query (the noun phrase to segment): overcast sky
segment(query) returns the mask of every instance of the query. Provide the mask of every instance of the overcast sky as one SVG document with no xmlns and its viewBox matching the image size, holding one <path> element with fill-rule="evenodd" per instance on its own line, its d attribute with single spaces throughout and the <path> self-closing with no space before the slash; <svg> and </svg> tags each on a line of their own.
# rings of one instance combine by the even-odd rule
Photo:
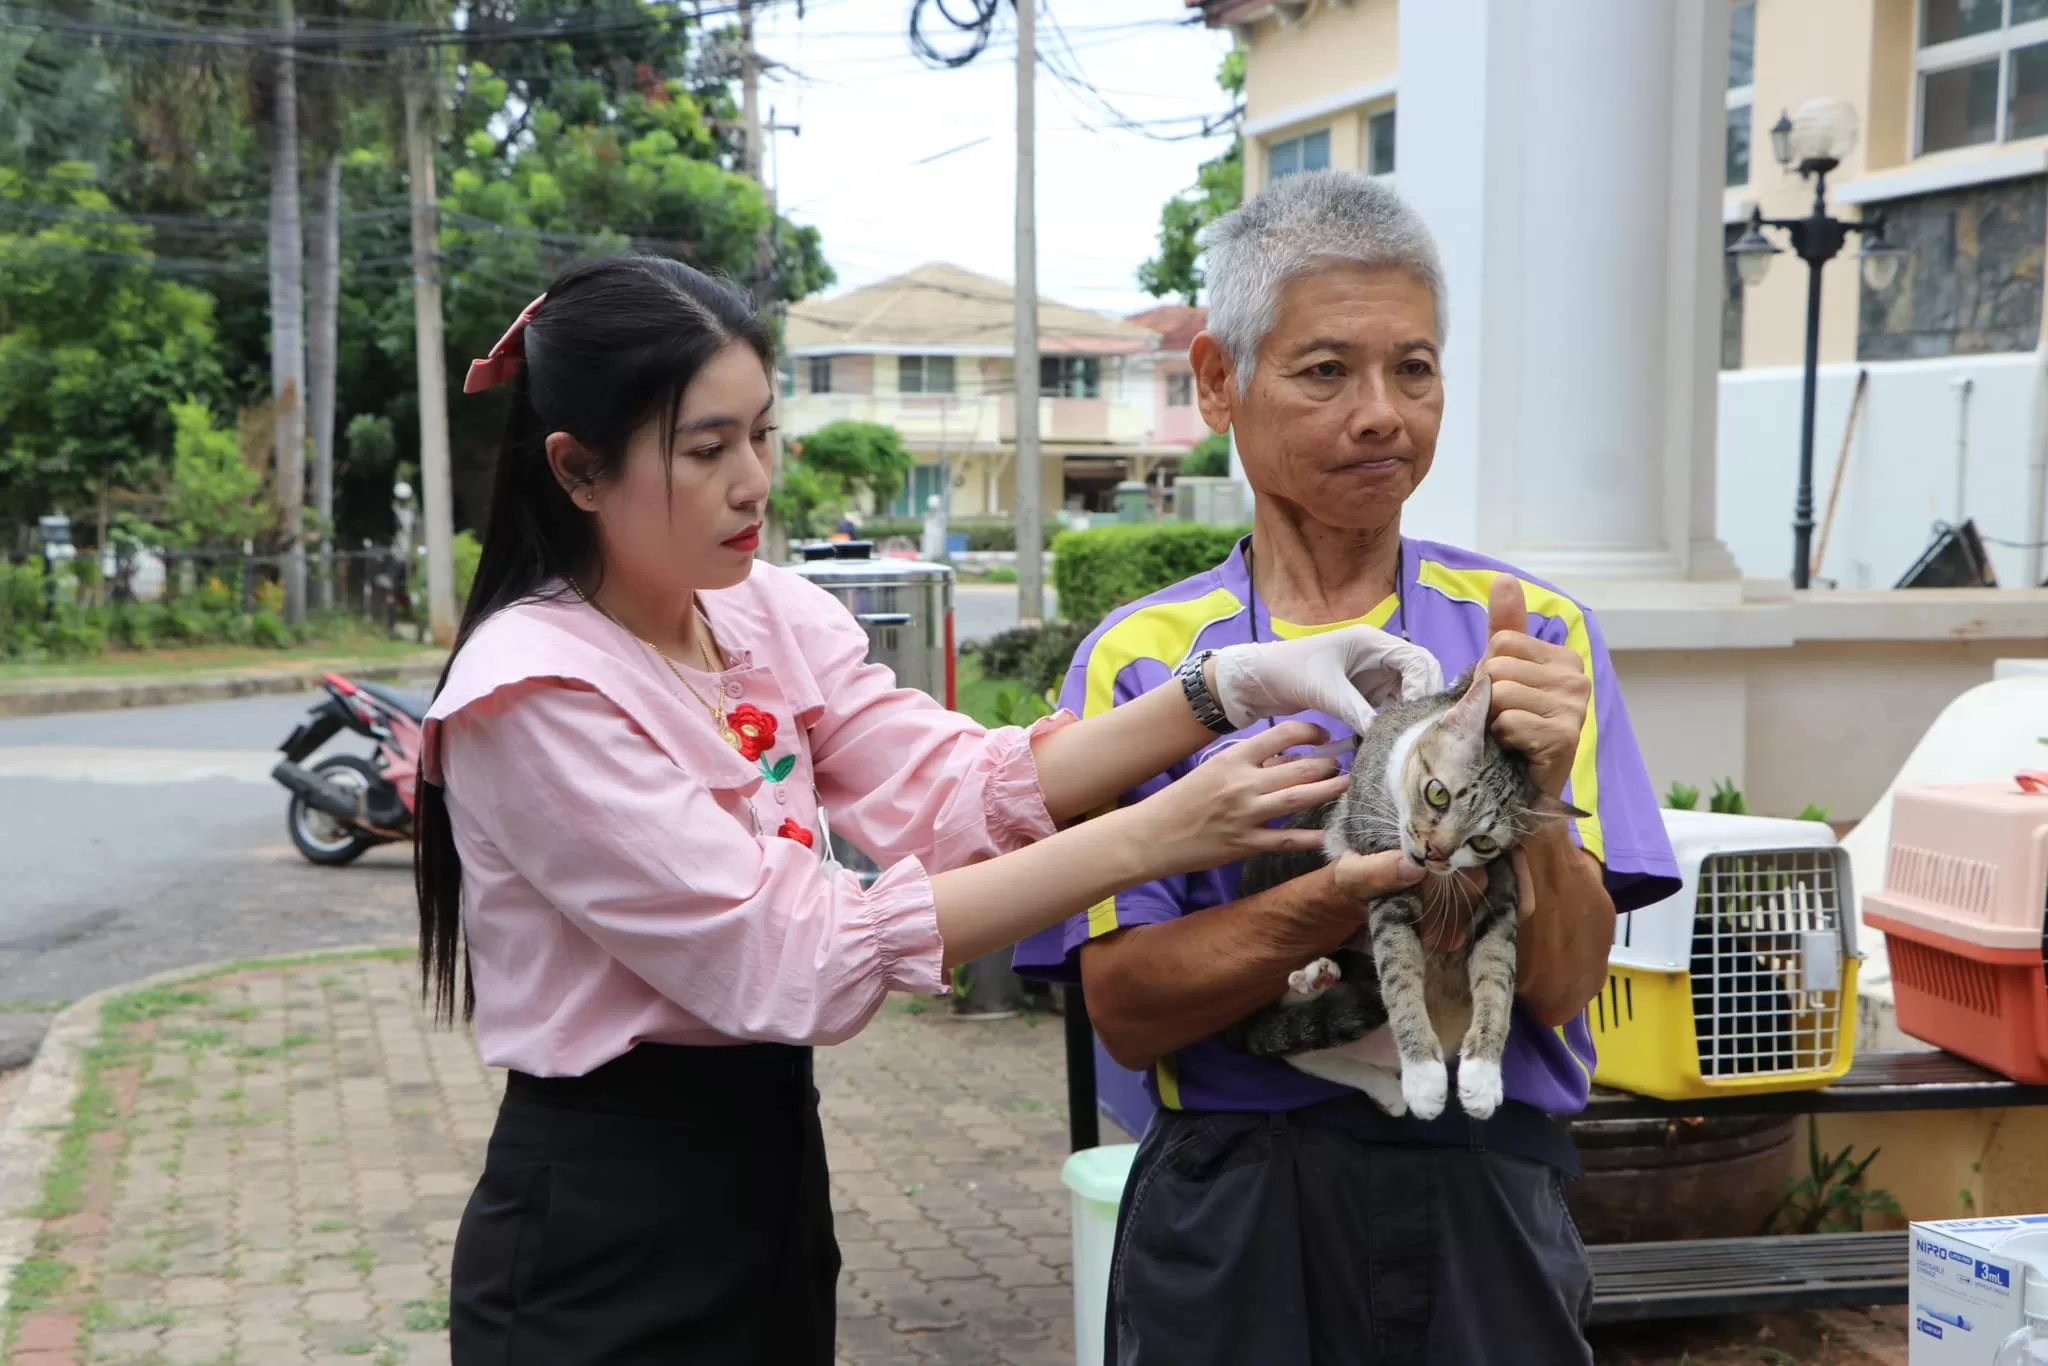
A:
<svg viewBox="0 0 2048 1366">
<path fill-rule="evenodd" d="M 912 54 L 906 20 L 912 0 L 807 0 L 801 22 L 793 0 L 780 0 L 757 20 L 757 43 L 766 58 L 786 65 L 763 83 L 764 115 L 802 129 L 773 136 L 768 168 L 786 216 L 819 227 L 842 292 L 935 260 L 1008 280 L 1014 277 L 1015 14 L 1004 5 L 996 40 L 969 65 L 955 70 L 930 70 Z M 1229 36 L 1183 22 L 1189 12 L 1181 0 L 1042 0 L 1038 49 L 1102 93 L 1084 95 L 1041 65 L 1037 84 L 1039 285 L 1043 296 L 1081 307 L 1128 314 L 1154 302 L 1134 282 L 1137 265 L 1154 253 L 1160 205 L 1193 182 L 1198 163 L 1228 147 L 1227 136 L 1165 143 L 1113 125 L 1119 115 L 1167 135 L 1186 134 L 1229 107 L 1214 78 Z M 958 46 L 934 4 L 928 6 L 935 40 Z"/>
</svg>

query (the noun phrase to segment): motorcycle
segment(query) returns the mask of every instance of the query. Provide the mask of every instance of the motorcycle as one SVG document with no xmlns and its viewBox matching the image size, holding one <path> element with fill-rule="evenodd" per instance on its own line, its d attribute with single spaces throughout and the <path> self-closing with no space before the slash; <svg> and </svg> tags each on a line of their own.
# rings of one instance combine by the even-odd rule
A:
<svg viewBox="0 0 2048 1366">
<path fill-rule="evenodd" d="M 422 722 L 429 703 L 415 694 L 330 673 L 320 680 L 327 697 L 315 705 L 280 747 L 285 758 L 272 769 L 272 777 L 291 793 L 286 822 L 294 845 L 312 864 L 343 867 L 376 845 L 412 839 Z M 344 729 L 376 741 L 373 756 L 334 754 L 307 767 L 303 761 Z"/>
</svg>

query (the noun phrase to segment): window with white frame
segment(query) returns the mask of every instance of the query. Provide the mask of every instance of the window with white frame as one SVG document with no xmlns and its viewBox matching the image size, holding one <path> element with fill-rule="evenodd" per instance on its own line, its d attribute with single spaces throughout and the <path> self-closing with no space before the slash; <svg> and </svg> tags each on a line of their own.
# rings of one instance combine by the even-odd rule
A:
<svg viewBox="0 0 2048 1366">
<path fill-rule="evenodd" d="M 1378 177 L 1392 175 L 1395 169 L 1396 125 L 1396 112 L 1392 108 L 1368 115 L 1366 122 L 1366 173 Z"/>
<path fill-rule="evenodd" d="M 1330 164 L 1330 130 L 1326 128 L 1293 138 L 1270 143 L 1267 150 L 1268 182 L 1299 172 L 1326 169 Z"/>
<path fill-rule="evenodd" d="M 796 392 L 796 371 L 794 359 L 784 354 L 779 360 L 777 368 L 779 393 L 784 397 L 793 396 Z"/>
<path fill-rule="evenodd" d="M 1168 407 L 1181 408 L 1192 406 L 1193 399 L 1192 376 L 1191 372 L 1177 372 L 1166 375 L 1166 403 Z"/>
<path fill-rule="evenodd" d="M 1915 68 L 1916 144 L 1919 155 L 2048 135 L 2048 0 L 1920 0 Z"/>
<path fill-rule="evenodd" d="M 809 392 L 813 394 L 828 394 L 832 392 L 832 371 L 831 358 L 827 356 L 810 357 L 808 368 Z"/>
<path fill-rule="evenodd" d="M 903 356 L 898 359 L 899 391 L 908 394 L 950 394 L 955 392 L 954 358 L 950 356 Z"/>
<path fill-rule="evenodd" d="M 1749 184 L 1753 119 L 1754 89 L 1755 0 L 1738 0 L 1732 11 L 1729 71 L 1726 98 L 1726 145 L 1724 186 L 1732 188 Z"/>
</svg>

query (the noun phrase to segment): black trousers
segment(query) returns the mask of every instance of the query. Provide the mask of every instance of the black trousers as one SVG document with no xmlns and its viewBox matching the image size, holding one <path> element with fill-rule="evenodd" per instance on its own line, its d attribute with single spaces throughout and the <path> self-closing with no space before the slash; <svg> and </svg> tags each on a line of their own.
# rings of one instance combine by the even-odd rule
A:
<svg viewBox="0 0 2048 1366">
<path fill-rule="evenodd" d="M 1385 1141 L 1383 1120 L 1363 1099 L 1279 1114 L 1159 1112 L 1142 1140 L 1120 1213 L 1111 1278 L 1105 1366 L 1591 1366 L 1583 1328 L 1591 1303 L 1591 1270 L 1563 1200 L 1562 1173 L 1553 1164 L 1486 1148 L 1478 1134 L 1466 1145 Z M 1549 1124 L 1532 1110 L 1523 1120 Z"/>
<path fill-rule="evenodd" d="M 832 1229 L 825 1156 L 808 1049 L 776 1045 L 688 1048 L 644 1044 L 583 1078 L 543 1079 L 512 1073 L 479 1183 L 458 1227 L 451 1278 L 451 1366 L 831 1366 L 835 1354 L 835 1288 L 841 1260 Z"/>
</svg>

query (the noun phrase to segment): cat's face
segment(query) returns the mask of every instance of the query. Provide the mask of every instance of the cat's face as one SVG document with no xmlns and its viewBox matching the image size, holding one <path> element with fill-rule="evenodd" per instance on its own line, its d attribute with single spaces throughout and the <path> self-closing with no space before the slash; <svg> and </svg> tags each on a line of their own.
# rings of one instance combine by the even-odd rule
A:
<svg viewBox="0 0 2048 1366">
<path fill-rule="evenodd" d="M 1461 699 L 1433 723 L 1424 726 L 1409 745 L 1392 780 L 1403 848 L 1410 859 L 1439 874 L 1481 866 L 1506 853 L 1518 839 L 1526 795 L 1516 775 L 1500 762 L 1500 750 L 1486 741 L 1491 680 L 1479 673 Z"/>
</svg>

